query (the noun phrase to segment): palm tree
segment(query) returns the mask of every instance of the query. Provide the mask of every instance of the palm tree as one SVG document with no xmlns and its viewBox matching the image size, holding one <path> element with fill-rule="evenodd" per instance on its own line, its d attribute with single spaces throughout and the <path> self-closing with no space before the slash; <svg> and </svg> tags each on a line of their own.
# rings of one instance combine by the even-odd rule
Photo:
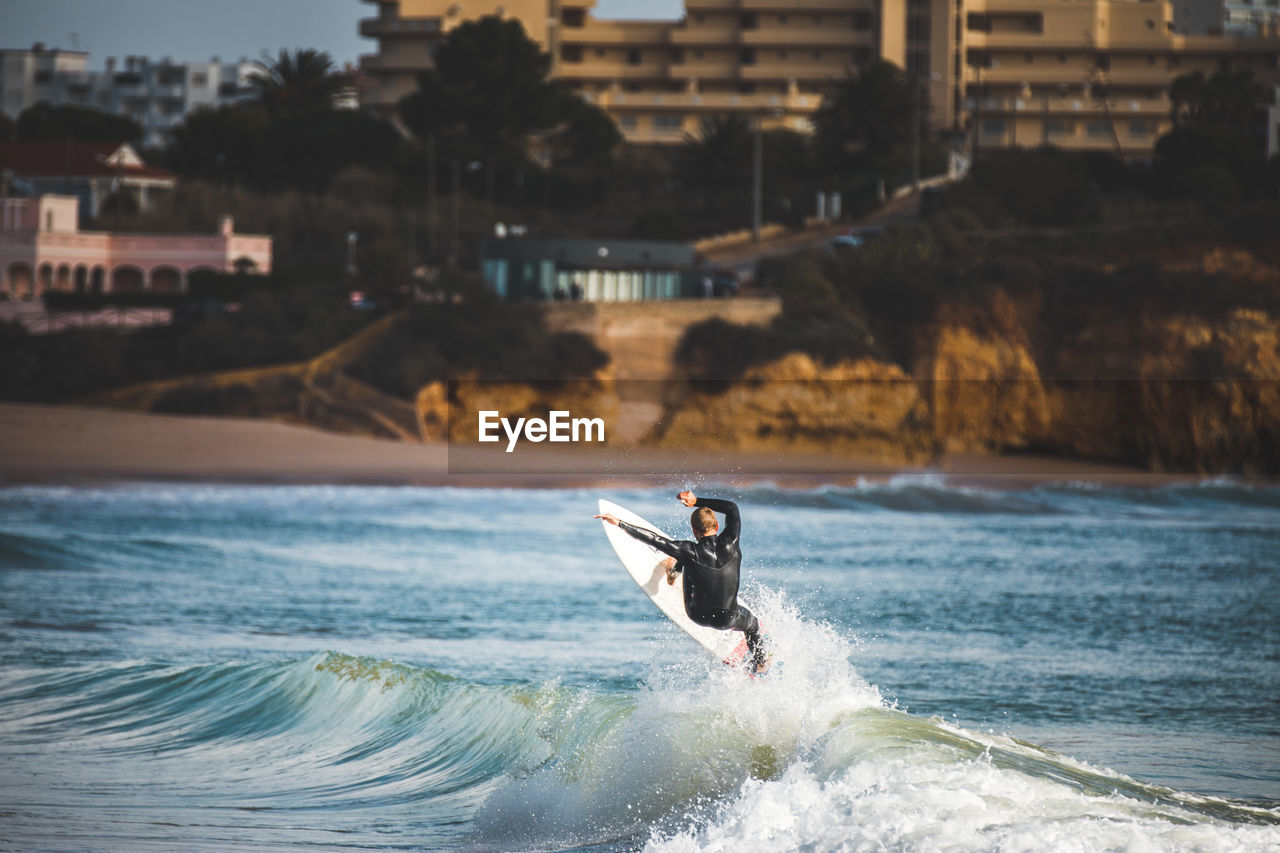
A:
<svg viewBox="0 0 1280 853">
<path fill-rule="evenodd" d="M 249 81 L 257 93 L 257 101 L 275 116 L 333 109 L 333 102 L 341 86 L 340 79 L 336 76 L 334 63 L 327 53 L 304 47 L 292 52 L 282 49 L 274 60 L 264 56 L 264 60 L 254 62 L 258 67 L 250 74 Z"/>
</svg>

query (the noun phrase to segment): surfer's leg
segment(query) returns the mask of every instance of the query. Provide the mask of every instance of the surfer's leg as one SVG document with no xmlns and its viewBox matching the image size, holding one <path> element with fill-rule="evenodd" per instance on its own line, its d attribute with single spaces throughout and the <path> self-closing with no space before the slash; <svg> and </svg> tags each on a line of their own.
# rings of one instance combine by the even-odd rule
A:
<svg viewBox="0 0 1280 853">
<path fill-rule="evenodd" d="M 767 657 L 764 650 L 758 620 L 747 608 L 739 603 L 735 607 L 731 621 L 726 627 L 743 631 L 748 649 L 757 671 L 762 671 L 767 665 Z"/>
</svg>

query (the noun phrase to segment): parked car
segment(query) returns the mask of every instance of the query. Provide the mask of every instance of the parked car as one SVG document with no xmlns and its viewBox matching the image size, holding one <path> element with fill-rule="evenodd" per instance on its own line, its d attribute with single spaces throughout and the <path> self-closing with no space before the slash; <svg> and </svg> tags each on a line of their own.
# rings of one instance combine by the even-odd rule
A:
<svg viewBox="0 0 1280 853">
<path fill-rule="evenodd" d="M 828 242 L 828 248 L 833 250 L 844 249 L 854 249 L 859 248 L 874 240 L 880 239 L 887 233 L 882 226 L 867 226 L 859 228 L 851 228 L 847 233 L 836 236 Z"/>
<path fill-rule="evenodd" d="M 740 287 L 739 277 L 734 270 L 722 267 L 716 267 L 711 271 L 712 281 L 712 294 L 716 297 L 729 297 L 738 295 Z"/>
</svg>

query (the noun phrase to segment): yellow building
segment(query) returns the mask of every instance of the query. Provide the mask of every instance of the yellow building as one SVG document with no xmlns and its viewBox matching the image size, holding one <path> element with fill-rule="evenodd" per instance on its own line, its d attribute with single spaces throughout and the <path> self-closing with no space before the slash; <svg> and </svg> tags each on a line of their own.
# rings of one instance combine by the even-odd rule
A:
<svg viewBox="0 0 1280 853">
<path fill-rule="evenodd" d="M 1173 4 L 1138 0 L 964 0 L 964 19 L 958 22 L 953 55 L 960 58 L 961 74 L 953 81 L 951 94 L 959 114 L 967 117 L 979 147 L 1033 146 L 1045 143 L 1072 150 L 1101 150 L 1136 157 L 1150 152 L 1156 139 L 1171 128 L 1169 86 L 1177 76 L 1199 70 L 1208 77 L 1219 70 L 1252 69 L 1256 79 L 1272 85 L 1280 78 L 1280 38 L 1256 36 L 1182 35 L 1173 33 Z"/>
<path fill-rule="evenodd" d="M 685 0 L 685 16 L 678 21 L 602 21 L 591 15 L 596 0 L 364 0 L 378 4 L 378 17 L 360 21 L 360 34 L 378 39 L 378 52 L 361 60 L 369 84 L 362 96 L 366 107 L 392 115 L 399 99 L 414 89 L 416 72 L 429 65 L 432 47 L 462 22 L 493 14 L 516 18 L 553 59 L 553 75 L 613 116 L 629 142 L 678 143 L 708 114 L 739 113 L 759 119 L 765 126 L 806 130 L 826 88 L 854 69 L 882 57 L 913 74 L 928 94 L 930 124 L 940 130 L 961 131 L 982 148 L 1050 143 L 1066 148 L 1110 150 L 1129 155 L 1146 154 L 1169 125 L 1168 86 L 1177 75 L 1198 69 L 1251 68 L 1264 83 L 1280 82 L 1280 37 L 1174 35 L 1172 0 Z"/>
</svg>

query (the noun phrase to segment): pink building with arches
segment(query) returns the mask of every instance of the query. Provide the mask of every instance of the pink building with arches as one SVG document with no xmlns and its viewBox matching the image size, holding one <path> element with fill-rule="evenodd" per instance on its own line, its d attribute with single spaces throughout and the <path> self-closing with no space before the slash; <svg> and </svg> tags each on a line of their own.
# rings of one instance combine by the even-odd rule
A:
<svg viewBox="0 0 1280 853">
<path fill-rule="evenodd" d="M 80 231 L 77 197 L 46 195 L 35 198 L 0 198 L 0 298 L 34 300 L 51 290 L 91 293 L 147 292 L 164 293 L 185 292 L 190 272 L 205 269 L 221 272 L 247 271 L 264 275 L 272 270 L 272 237 L 235 233 L 232 217 L 223 217 L 215 234 L 154 234 Z"/>
</svg>

